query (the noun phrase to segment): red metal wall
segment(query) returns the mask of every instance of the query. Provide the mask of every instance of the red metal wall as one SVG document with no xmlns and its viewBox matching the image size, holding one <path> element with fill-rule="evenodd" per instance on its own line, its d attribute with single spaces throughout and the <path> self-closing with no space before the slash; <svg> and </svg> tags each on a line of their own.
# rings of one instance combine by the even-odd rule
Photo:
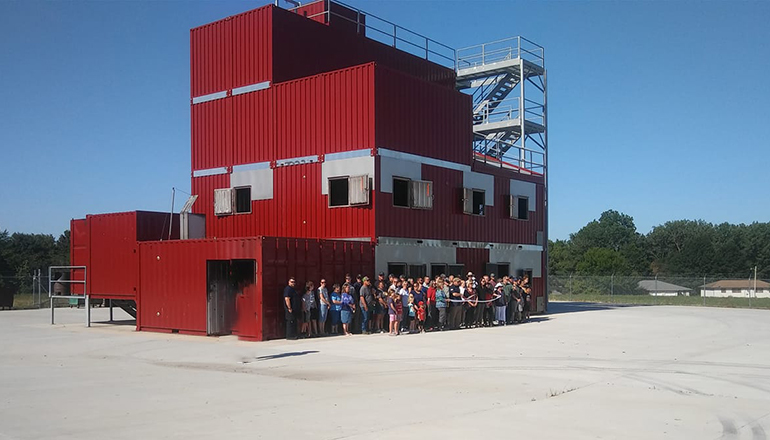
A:
<svg viewBox="0 0 770 440">
<path fill-rule="evenodd" d="M 191 97 L 195 97 L 223 91 L 232 88 L 232 67 L 233 63 L 232 36 L 232 21 L 228 18 L 192 29 L 190 33 L 190 45 L 191 49 L 190 58 Z"/>
<path fill-rule="evenodd" d="M 207 260 L 258 259 L 259 240 L 254 237 L 229 240 L 184 240 L 160 242 L 145 242 L 139 246 L 141 277 L 139 300 L 140 329 L 172 330 L 194 333 L 206 333 L 207 315 Z M 237 296 L 236 304 L 237 316 L 235 326 L 245 332 L 256 332 L 256 325 L 241 321 L 255 313 L 254 295 Z"/>
<path fill-rule="evenodd" d="M 375 64 L 369 64 L 358 66 L 275 85 L 275 134 L 276 146 L 275 159 L 281 159 L 363 149 L 374 148 L 375 109 L 374 76 Z"/>
<path fill-rule="evenodd" d="M 494 177 L 494 206 L 486 206 L 486 216 L 467 215 L 462 212 L 462 201 L 463 175 L 461 171 L 422 164 L 422 179 L 434 182 L 434 202 L 432 210 L 407 209 L 393 206 L 392 194 L 377 191 L 375 196 L 377 205 L 376 218 L 376 236 L 424 239 L 455 240 L 520 244 L 536 244 L 537 231 L 543 231 L 544 223 L 543 185 L 537 185 L 537 204 L 535 212 L 530 212 L 530 219 L 525 221 L 510 219 L 508 215 L 508 196 L 510 192 L 509 178 Z M 378 160 L 376 172 L 380 176 L 380 166 Z"/>
<path fill-rule="evenodd" d="M 307 164 L 274 168 L 274 186 L 273 199 L 252 201 L 252 213 L 216 217 L 213 211 L 213 193 L 215 188 L 229 188 L 229 174 L 192 178 L 192 193 L 200 195 L 193 208 L 194 212 L 206 215 L 206 236 L 210 238 L 239 237 L 262 235 L 307 238 L 374 238 L 374 201 L 369 206 L 328 208 L 328 197 L 321 194 L 321 163 Z"/>
<path fill-rule="evenodd" d="M 273 57 L 272 25 L 273 15 L 271 10 L 273 6 L 266 6 L 231 17 L 232 27 L 232 88 L 240 87 L 268 81 L 272 81 Z"/>
<path fill-rule="evenodd" d="M 464 264 L 464 273 L 459 275 L 463 276 L 470 271 L 477 275 L 486 273 L 485 269 L 486 265 L 489 261 L 490 254 L 489 249 L 479 248 L 456 248 L 456 261 L 460 264 Z"/>
<path fill-rule="evenodd" d="M 462 93 L 422 81 L 386 67 L 378 66 L 375 77 L 376 94 L 375 99 L 376 124 L 375 129 L 376 145 L 380 147 L 469 165 L 472 158 L 472 102 L 470 96 Z"/>
<path fill-rule="evenodd" d="M 250 238 L 207 240 L 187 240 L 160 242 L 145 242 L 140 245 L 141 288 L 139 298 L 140 330 L 158 330 L 205 334 L 207 315 L 207 285 L 206 260 L 255 259 L 257 270 L 255 286 L 248 286 L 236 300 L 236 316 L 233 332 L 246 339 L 263 340 L 284 337 L 284 325 L 282 292 L 290 276 L 296 277 L 300 291 L 308 279 L 317 284 L 323 276 L 334 282 L 342 281 L 346 272 L 372 274 L 374 269 L 373 246 L 369 243 L 256 237 Z"/>
<path fill-rule="evenodd" d="M 326 278 L 330 285 L 344 282 L 344 273 L 374 274 L 374 249 L 371 243 L 322 240 L 302 240 L 282 238 L 264 238 L 262 244 L 262 264 L 258 266 L 258 295 L 262 298 L 264 323 L 262 339 L 271 339 L 285 337 L 282 293 L 290 276 L 296 277 L 298 290 L 302 291 L 306 281 L 311 280 L 317 287 L 319 279 Z"/>
<path fill-rule="evenodd" d="M 232 107 L 232 142 L 231 165 L 254 163 L 275 160 L 276 156 L 274 134 L 274 89 L 263 90 L 239 95 L 227 99 Z"/>
<path fill-rule="evenodd" d="M 419 78 L 455 90 L 455 71 L 360 35 L 352 35 L 351 30 L 342 25 L 342 18 L 339 26 L 328 26 L 303 17 L 295 13 L 274 7 L 273 24 L 273 82 L 281 82 L 370 62 L 376 62 Z"/>
<path fill-rule="evenodd" d="M 233 165 L 233 144 L 232 99 L 228 98 L 191 105 L 191 162 L 193 170 L 199 170 Z"/>
<path fill-rule="evenodd" d="M 171 240 L 179 239 L 179 218 L 176 214 L 171 220 L 168 213 L 140 211 L 119 213 L 88 215 L 86 219 L 72 220 L 71 225 L 71 265 L 87 266 L 87 288 L 90 295 L 97 298 L 134 299 L 138 285 L 138 241 L 168 239 L 169 221 L 172 222 Z M 74 279 L 83 279 L 76 270 Z M 73 292 L 82 293 L 82 288 L 78 287 Z"/>
<path fill-rule="evenodd" d="M 330 25 L 319 23 L 325 18 L 308 19 L 299 14 L 269 5 L 191 29 L 190 34 L 191 98 L 224 91 L 230 92 L 234 88 L 266 81 L 278 83 L 371 62 L 377 62 L 430 82 L 454 89 L 456 76 L 453 70 L 356 34 L 356 25 L 340 17 L 333 18 Z M 333 5 L 333 12 L 353 18 L 355 12 L 338 5 Z M 325 10 L 324 2 L 306 6 L 310 15 Z"/>
<path fill-rule="evenodd" d="M 86 266 L 88 271 L 90 264 L 90 254 L 89 250 L 90 242 L 88 219 L 72 219 L 70 229 L 70 265 L 77 266 Z M 87 273 L 81 270 L 72 270 L 70 276 L 71 280 L 82 281 Z M 83 285 L 74 283 L 70 285 L 72 294 L 84 294 Z"/>
</svg>

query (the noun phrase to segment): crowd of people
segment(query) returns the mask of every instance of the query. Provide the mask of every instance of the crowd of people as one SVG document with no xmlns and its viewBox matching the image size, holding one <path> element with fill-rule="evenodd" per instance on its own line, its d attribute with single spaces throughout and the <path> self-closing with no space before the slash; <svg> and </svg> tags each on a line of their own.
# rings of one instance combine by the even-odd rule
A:
<svg viewBox="0 0 770 440">
<path fill-rule="evenodd" d="M 467 328 L 507 325 L 529 321 L 531 305 L 531 287 L 528 278 L 504 276 L 497 279 L 494 274 L 484 275 L 478 279 L 470 271 L 465 278 L 452 275 L 412 279 L 401 276 L 379 274 L 376 280 L 358 274 L 355 280 L 348 274 L 344 283 L 329 286 L 326 279 L 321 279 L 317 288 L 312 281 L 307 281 L 302 292 L 298 291 L 295 278 L 290 278 L 283 294 L 287 339 L 308 338 L 321 336 L 359 333 L 367 334 L 388 332 L 392 336 L 408 333 L 419 333 Z"/>
</svg>

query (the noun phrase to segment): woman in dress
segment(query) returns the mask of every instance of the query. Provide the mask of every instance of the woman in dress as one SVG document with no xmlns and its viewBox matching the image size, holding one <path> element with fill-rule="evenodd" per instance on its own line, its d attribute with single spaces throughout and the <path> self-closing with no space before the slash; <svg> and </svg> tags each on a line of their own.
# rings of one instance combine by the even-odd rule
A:
<svg viewBox="0 0 770 440">
<path fill-rule="evenodd" d="M 353 297 L 350 292 L 350 285 L 346 283 L 343 285 L 341 319 L 342 321 L 343 330 L 346 336 L 351 336 L 352 334 L 350 331 L 350 325 L 353 319 L 353 314 L 355 313 L 356 307 L 355 301 Z"/>
</svg>

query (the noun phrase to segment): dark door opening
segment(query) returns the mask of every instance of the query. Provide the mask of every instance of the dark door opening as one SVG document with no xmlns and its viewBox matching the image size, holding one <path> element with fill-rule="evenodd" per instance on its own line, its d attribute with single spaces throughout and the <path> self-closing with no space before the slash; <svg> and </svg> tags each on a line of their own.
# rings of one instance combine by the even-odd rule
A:
<svg viewBox="0 0 770 440">
<path fill-rule="evenodd" d="M 232 333 L 232 328 L 235 311 L 234 288 L 233 290 L 230 275 L 230 260 L 208 260 L 207 265 L 207 335 L 227 335 Z"/>
</svg>

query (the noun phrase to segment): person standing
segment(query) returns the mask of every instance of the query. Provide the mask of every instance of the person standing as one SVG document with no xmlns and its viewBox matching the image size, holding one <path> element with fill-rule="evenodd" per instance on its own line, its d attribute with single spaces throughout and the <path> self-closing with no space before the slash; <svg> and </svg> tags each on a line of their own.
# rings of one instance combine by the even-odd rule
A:
<svg viewBox="0 0 770 440">
<path fill-rule="evenodd" d="M 394 336 L 398 335 L 399 326 L 398 317 L 398 313 L 396 303 L 398 301 L 396 298 L 396 290 L 392 285 L 387 292 L 387 307 L 389 319 L 389 335 Z"/>
<path fill-rule="evenodd" d="M 436 281 L 430 281 L 428 290 L 426 294 L 427 312 L 426 327 L 431 331 L 435 329 L 438 321 L 438 312 L 436 306 Z"/>
<path fill-rule="evenodd" d="M 476 314 L 476 307 L 478 304 L 478 297 L 474 287 L 471 285 L 466 284 L 466 289 L 464 293 L 463 297 L 465 301 L 465 329 L 475 326 Z"/>
<path fill-rule="evenodd" d="M 496 299 L 494 303 L 495 305 L 495 320 L 497 321 L 497 325 L 506 325 L 506 308 L 507 308 L 505 300 L 504 285 L 501 283 L 496 283 Z"/>
<path fill-rule="evenodd" d="M 481 280 L 477 293 L 477 305 L 475 311 L 476 315 L 475 319 L 477 327 L 482 327 L 488 324 L 485 320 L 486 318 L 486 310 L 488 305 L 488 301 L 491 296 L 491 293 L 488 284 L 489 282 L 488 277 L 484 276 Z"/>
<path fill-rule="evenodd" d="M 514 305 L 513 302 L 513 285 L 510 276 L 503 276 L 503 288 L 505 297 L 506 307 L 506 317 L 505 321 L 507 325 L 513 324 Z"/>
<path fill-rule="evenodd" d="M 350 292 L 355 302 L 351 332 L 357 334 L 361 333 L 361 324 L 363 316 L 362 317 L 363 310 L 360 306 L 361 288 L 363 284 L 362 281 L 362 274 L 357 274 L 355 282 L 351 286 Z"/>
<path fill-rule="evenodd" d="M 445 279 L 441 278 L 437 281 L 435 293 L 436 297 L 436 301 L 435 305 L 437 312 L 436 328 L 442 331 L 446 328 L 447 320 L 447 289 L 445 291 L 444 280 Z"/>
<path fill-rule="evenodd" d="M 401 302 L 401 332 L 405 332 L 408 331 L 409 321 L 408 308 L 409 288 L 408 283 L 405 279 L 400 282 L 400 287 L 398 292 Z"/>
<path fill-rule="evenodd" d="M 336 335 L 339 334 L 339 326 L 341 322 L 342 300 L 341 289 L 339 284 L 334 284 L 333 289 L 331 296 L 331 333 Z"/>
<path fill-rule="evenodd" d="M 349 284 L 343 285 L 342 302 L 341 318 L 342 322 L 343 330 L 346 336 L 351 336 L 352 334 L 350 331 L 350 326 L 353 320 L 353 314 L 356 308 L 354 299 L 350 292 L 352 290 Z"/>
<path fill-rule="evenodd" d="M 449 326 L 451 330 L 459 329 L 462 318 L 463 305 L 461 289 L 460 288 L 461 280 L 458 278 L 454 278 L 453 283 L 449 288 L 450 313 L 449 320 Z"/>
<path fill-rule="evenodd" d="M 363 285 L 361 286 L 359 303 L 361 310 L 361 332 L 364 334 L 371 334 L 371 326 L 374 309 L 376 304 L 373 289 L 371 285 L 371 282 L 367 276 L 362 278 Z"/>
<path fill-rule="evenodd" d="M 326 280 L 321 278 L 320 282 L 320 286 L 318 290 L 318 297 L 320 305 L 319 312 L 319 320 L 318 322 L 320 335 L 325 336 L 326 334 L 326 323 L 329 310 L 330 310 L 331 304 L 328 291 L 326 285 Z"/>
<path fill-rule="evenodd" d="M 296 303 L 296 297 L 299 296 L 295 289 L 296 281 L 293 277 L 288 280 L 288 284 L 284 290 L 283 296 L 284 298 L 284 304 L 286 327 L 286 340 L 293 340 L 297 339 L 297 328 L 295 307 Z"/>
</svg>

